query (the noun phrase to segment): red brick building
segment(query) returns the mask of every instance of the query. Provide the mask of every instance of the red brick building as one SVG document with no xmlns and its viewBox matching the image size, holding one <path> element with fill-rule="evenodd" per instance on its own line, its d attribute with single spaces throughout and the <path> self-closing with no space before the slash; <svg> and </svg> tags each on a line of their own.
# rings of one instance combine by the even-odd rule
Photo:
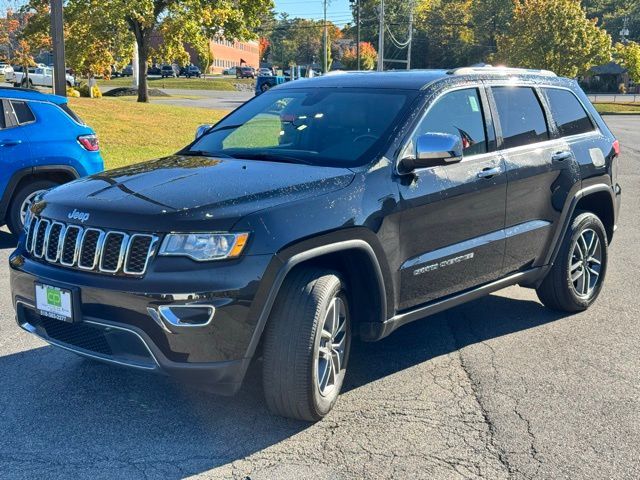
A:
<svg viewBox="0 0 640 480">
<path fill-rule="evenodd" d="M 222 73 L 222 71 L 234 66 L 247 65 L 255 68 L 259 68 L 259 45 L 257 41 L 242 42 L 238 41 L 227 40 L 223 38 L 218 38 L 210 41 L 210 49 L 213 59 L 210 69 L 210 73 Z"/>
</svg>

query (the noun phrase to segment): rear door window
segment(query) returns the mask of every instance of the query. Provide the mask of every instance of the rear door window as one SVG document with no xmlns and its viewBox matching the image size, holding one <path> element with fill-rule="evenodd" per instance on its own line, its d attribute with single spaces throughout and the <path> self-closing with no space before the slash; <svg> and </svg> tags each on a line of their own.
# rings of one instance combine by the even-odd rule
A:
<svg viewBox="0 0 640 480">
<path fill-rule="evenodd" d="M 542 89 L 546 96 L 551 113 L 555 121 L 558 131 L 561 136 L 570 136 L 589 132 L 594 130 L 594 126 L 583 106 L 572 92 L 567 90 L 551 88 Z"/>
<path fill-rule="evenodd" d="M 549 139 L 549 133 L 548 128 L 541 104 L 534 90 L 528 87 L 516 87 L 507 86 L 503 87 L 491 87 L 495 101 L 500 124 L 502 129 L 503 145 L 505 149 L 541 142 Z"/>
<path fill-rule="evenodd" d="M 35 116 L 26 102 L 18 101 L 11 101 L 11 105 L 16 118 L 19 125 L 21 125 L 35 121 Z"/>
</svg>

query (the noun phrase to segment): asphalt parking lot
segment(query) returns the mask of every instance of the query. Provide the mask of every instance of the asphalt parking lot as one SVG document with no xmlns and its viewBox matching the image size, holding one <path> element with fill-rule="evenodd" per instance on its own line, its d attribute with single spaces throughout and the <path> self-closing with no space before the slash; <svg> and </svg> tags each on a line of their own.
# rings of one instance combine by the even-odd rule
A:
<svg viewBox="0 0 640 480">
<path fill-rule="evenodd" d="M 323 422 L 311 425 L 270 416 L 262 400 L 259 377 L 254 372 L 238 397 L 222 398 L 191 390 L 170 380 L 95 363 L 54 348 L 20 330 L 15 324 L 9 294 L 7 259 L 15 239 L 0 231 L 0 478 L 182 478 L 186 477 L 272 479 L 394 478 L 399 479 L 511 478 L 630 479 L 640 477 L 640 226 L 640 117 L 612 116 L 605 117 L 622 144 L 621 181 L 624 196 L 619 228 L 611 248 L 608 276 L 601 298 L 588 312 L 567 316 L 543 309 L 533 291 L 512 287 L 480 300 L 404 327 L 380 343 L 355 345 L 343 395 L 334 411 Z"/>
</svg>

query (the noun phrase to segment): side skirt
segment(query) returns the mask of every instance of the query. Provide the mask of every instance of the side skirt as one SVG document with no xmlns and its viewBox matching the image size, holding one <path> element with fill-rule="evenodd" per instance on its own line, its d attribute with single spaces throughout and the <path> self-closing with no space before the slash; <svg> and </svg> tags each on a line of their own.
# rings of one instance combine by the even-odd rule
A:
<svg viewBox="0 0 640 480">
<path fill-rule="evenodd" d="M 375 341 L 384 338 L 400 327 L 408 323 L 433 315 L 462 304 L 482 297 L 501 289 L 517 284 L 532 284 L 545 272 L 545 267 L 537 267 L 523 272 L 519 272 L 461 293 L 450 296 L 444 299 L 438 300 L 412 310 L 400 313 L 382 323 L 368 322 L 361 324 L 361 337 L 366 341 Z"/>
</svg>

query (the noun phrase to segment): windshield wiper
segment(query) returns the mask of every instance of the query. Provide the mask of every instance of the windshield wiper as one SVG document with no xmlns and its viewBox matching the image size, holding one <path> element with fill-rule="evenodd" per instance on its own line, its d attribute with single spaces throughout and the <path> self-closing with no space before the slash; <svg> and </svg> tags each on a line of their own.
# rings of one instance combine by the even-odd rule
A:
<svg viewBox="0 0 640 480">
<path fill-rule="evenodd" d="M 252 160 L 262 160 L 286 163 L 295 163 L 309 165 L 314 165 L 314 163 L 296 157 L 284 155 L 277 153 L 271 153 L 257 152 L 253 153 L 249 152 L 238 152 L 236 158 L 240 158 Z"/>
<path fill-rule="evenodd" d="M 185 150 L 180 152 L 179 151 L 179 155 L 190 156 L 203 156 L 210 157 L 231 158 L 236 158 L 220 151 L 193 150 Z"/>
</svg>

